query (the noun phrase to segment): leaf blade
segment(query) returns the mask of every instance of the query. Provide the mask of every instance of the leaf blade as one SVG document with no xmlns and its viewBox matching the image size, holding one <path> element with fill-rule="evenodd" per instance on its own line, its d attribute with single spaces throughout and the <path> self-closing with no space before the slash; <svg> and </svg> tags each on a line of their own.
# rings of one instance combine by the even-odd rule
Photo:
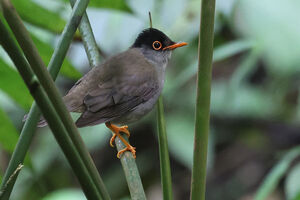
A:
<svg viewBox="0 0 300 200">
<path fill-rule="evenodd" d="M 41 40 L 37 37 L 35 35 L 31 34 L 31 37 L 39 52 L 41 56 L 43 61 L 47 64 L 50 60 L 52 56 L 53 51 L 54 51 L 52 47 L 47 43 Z M 64 76 L 69 78 L 75 80 L 79 79 L 82 75 L 67 59 L 65 59 L 62 66 L 60 73 Z"/>
<path fill-rule="evenodd" d="M 270 172 L 264 180 L 263 182 L 257 191 L 254 200 L 262 200 L 266 199 L 269 195 L 276 187 L 280 180 L 288 169 L 291 163 L 296 157 L 300 155 L 300 146 L 298 146 L 289 151 L 281 160 L 281 161 L 272 168 Z"/>
<path fill-rule="evenodd" d="M 4 150 L 10 153 L 12 153 L 17 142 L 18 138 L 18 134 L 13 124 L 9 118 L 4 111 L 0 108 L 0 143 Z"/>
<path fill-rule="evenodd" d="M 27 111 L 29 109 L 31 105 L 33 100 L 28 90 L 20 76 L 16 71 L 2 60 L 0 58 L 0 89 L 6 93 L 9 96 L 23 108 Z"/>
<path fill-rule="evenodd" d="M 66 24 L 65 20 L 61 18 L 58 14 L 44 8 L 38 5 L 32 1 L 14 0 L 12 0 L 12 2 L 17 11 L 20 15 L 23 20 L 27 22 L 42 28 L 46 29 L 55 33 L 61 33 L 63 29 Z M 36 13 L 33 16 L 32 13 Z M 40 16 L 38 17 L 35 16 Z"/>
<path fill-rule="evenodd" d="M 94 0 L 89 2 L 89 7 L 102 8 L 108 9 L 112 9 L 127 12 L 132 13 L 132 11 L 130 7 L 128 6 L 124 0 L 116 0 L 112 1 L 108 0 Z M 63 0 L 66 2 L 68 2 L 68 0 Z"/>
</svg>

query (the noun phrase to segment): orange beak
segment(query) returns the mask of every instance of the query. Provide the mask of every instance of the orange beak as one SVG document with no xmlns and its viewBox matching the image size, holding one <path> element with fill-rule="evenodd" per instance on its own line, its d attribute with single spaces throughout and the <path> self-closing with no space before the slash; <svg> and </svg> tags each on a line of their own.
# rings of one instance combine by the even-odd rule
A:
<svg viewBox="0 0 300 200">
<path fill-rule="evenodd" d="M 183 42 L 179 42 L 181 43 L 176 43 L 172 45 L 168 46 L 164 48 L 162 49 L 164 50 L 168 50 L 166 49 L 172 50 L 176 48 L 184 46 L 188 44 L 189 43 Z"/>
</svg>

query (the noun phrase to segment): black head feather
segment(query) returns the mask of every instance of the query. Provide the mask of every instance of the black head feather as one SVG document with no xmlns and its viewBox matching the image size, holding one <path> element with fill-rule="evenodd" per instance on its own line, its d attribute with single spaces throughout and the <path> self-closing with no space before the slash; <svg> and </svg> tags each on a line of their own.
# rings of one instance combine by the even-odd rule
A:
<svg viewBox="0 0 300 200">
<path fill-rule="evenodd" d="M 152 28 L 149 28 L 144 30 L 140 33 L 132 46 L 133 47 L 137 48 L 141 48 L 142 46 L 151 48 L 152 50 L 153 46 L 153 42 L 157 41 L 161 42 L 162 46 L 163 47 L 159 49 L 161 50 L 165 47 L 166 47 L 176 43 L 171 40 L 171 39 L 162 32 L 160 30 Z"/>
</svg>

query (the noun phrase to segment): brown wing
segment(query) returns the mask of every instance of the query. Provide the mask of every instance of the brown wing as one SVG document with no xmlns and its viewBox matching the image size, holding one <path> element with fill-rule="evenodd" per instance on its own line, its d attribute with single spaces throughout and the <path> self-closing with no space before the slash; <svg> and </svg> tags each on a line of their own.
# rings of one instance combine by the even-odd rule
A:
<svg viewBox="0 0 300 200">
<path fill-rule="evenodd" d="M 75 124 L 80 127 L 101 123 L 115 119 L 134 109 L 138 105 L 149 100 L 152 96 L 158 92 L 158 84 L 157 75 L 154 67 L 144 59 L 140 52 L 134 49 L 132 49 L 107 61 L 103 66 L 99 67 L 98 71 L 93 72 L 93 76 L 89 75 L 82 79 L 78 86 L 72 90 L 76 91 L 78 87 L 87 88 L 85 92 L 82 102 L 85 108 L 85 110 Z M 80 86 L 85 84 L 85 87 Z M 96 81 L 94 80 L 96 76 Z"/>
</svg>

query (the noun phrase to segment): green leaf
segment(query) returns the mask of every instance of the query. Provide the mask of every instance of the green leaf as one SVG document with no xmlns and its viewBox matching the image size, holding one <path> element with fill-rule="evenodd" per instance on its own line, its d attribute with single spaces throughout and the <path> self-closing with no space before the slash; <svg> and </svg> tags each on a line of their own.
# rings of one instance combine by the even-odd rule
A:
<svg viewBox="0 0 300 200">
<path fill-rule="evenodd" d="M 300 155 L 300 147 L 298 146 L 289 151 L 282 159 L 282 160 L 271 169 L 271 171 L 264 180 L 262 184 L 259 188 L 255 196 L 254 200 L 265 200 L 272 192 L 277 186 L 280 180 L 284 175 L 288 169 L 291 163 L 296 157 Z"/>
<path fill-rule="evenodd" d="M 299 9 L 300 5 L 300 1 L 295 0 L 289 1 L 280 1 L 266 0 L 262 1 L 244 0 L 242 1 L 236 1 L 233 17 L 230 21 L 233 22 L 233 27 L 237 29 L 237 32 L 241 33 L 245 39 L 245 37 L 256 41 L 256 43 L 262 50 L 263 55 L 262 59 L 265 61 L 268 70 L 279 76 L 289 76 L 300 72 L 299 66 L 300 62 L 299 60 L 300 42 L 299 33 L 300 35 L 300 25 L 299 21 L 300 15 Z"/>
<path fill-rule="evenodd" d="M 288 175 L 285 182 L 285 189 L 286 199 L 289 200 L 293 200 L 298 198 L 296 197 L 300 197 L 300 181 L 299 183 L 300 177 L 300 163 L 299 163 L 295 166 L 294 166 Z"/>
<path fill-rule="evenodd" d="M 213 62 L 217 62 L 222 60 L 227 59 L 239 53 L 241 53 L 247 50 L 254 49 L 252 48 L 256 45 L 255 44 L 252 40 L 236 40 L 224 44 L 214 49 L 213 60 Z M 164 92 L 168 94 L 168 95 L 173 92 L 174 94 L 177 89 L 181 87 L 194 76 L 196 75 L 197 71 L 197 59 L 180 72 L 180 76 L 176 77 L 171 83 L 166 85 Z"/>
<path fill-rule="evenodd" d="M 12 153 L 16 144 L 18 139 L 18 135 L 17 131 L 12 123 L 3 110 L 0 107 L 0 143 L 1 145 L 7 152 Z"/>
<path fill-rule="evenodd" d="M 255 43 L 253 41 L 249 40 L 237 40 L 235 41 L 229 42 L 214 49 L 213 60 L 215 62 L 228 58 L 234 55 L 250 49 L 254 47 Z"/>
<path fill-rule="evenodd" d="M 18 72 L 8 65 L 2 60 L 0 58 L 0 90 L 2 90 L 23 108 L 27 110 L 28 109 L 29 109 L 31 105 L 33 100 L 25 84 L 18 73 Z"/>
<path fill-rule="evenodd" d="M 294 200 L 300 200 L 300 193 L 293 199 Z"/>
<path fill-rule="evenodd" d="M 48 64 L 51 58 L 53 51 L 54 51 L 52 47 L 47 43 L 42 41 L 35 36 L 36 35 L 31 34 L 32 39 L 36 46 L 42 58 L 46 65 Z M 82 75 L 69 61 L 65 59 L 62 66 L 60 73 L 65 76 L 74 80 L 75 80 L 79 79 Z"/>
<path fill-rule="evenodd" d="M 194 120 L 192 115 L 188 116 L 183 112 L 176 113 L 168 114 L 166 118 L 168 126 L 167 127 L 167 132 L 169 148 L 172 155 L 173 155 L 183 164 L 190 169 L 192 167 L 193 155 L 194 124 Z M 213 146 L 214 144 L 212 135 L 210 135 L 208 147 L 208 157 L 207 168 L 210 169 L 212 165 L 213 161 Z M 184 118 L 181 116 L 185 116 Z"/>
<path fill-rule="evenodd" d="M 50 11 L 38 5 L 32 1 L 16 0 L 12 0 L 12 2 L 14 6 L 19 14 L 21 18 L 27 22 L 37 26 L 51 31 L 55 33 L 61 33 L 63 29 L 66 24 L 65 20 L 60 17 L 59 14 Z"/>
<path fill-rule="evenodd" d="M 194 130 L 193 119 L 188 119 L 187 117 L 183 118 L 180 114 L 175 115 L 173 114 L 166 117 L 168 126 L 167 127 L 167 133 L 169 145 L 170 150 L 172 154 L 176 156 L 181 163 L 190 168 L 192 167 L 193 153 L 193 136 Z"/>
<path fill-rule="evenodd" d="M 78 189 L 63 189 L 65 190 L 61 190 L 55 191 L 49 194 L 41 200 L 43 200 L 76 200 L 84 200 L 86 199 L 82 191 Z"/>
<path fill-rule="evenodd" d="M 104 8 L 113 9 L 128 12 L 132 13 L 132 12 L 131 8 L 127 5 L 125 0 L 112 0 L 114 1 L 108 0 L 91 0 L 89 3 L 89 7 Z M 64 0 L 65 2 L 69 2 L 68 0 Z"/>
<path fill-rule="evenodd" d="M 52 56 L 53 51 L 54 51 L 52 46 L 49 44 L 41 40 L 36 36 L 33 34 L 31 34 L 31 37 L 39 52 L 39 53 L 43 60 L 47 66 Z M 79 79 L 82 75 L 67 59 L 65 59 L 62 66 L 60 73 L 64 76 L 71 79 L 75 80 Z M 2 15 L 0 15 L 1 21 L 2 19 L 5 24 L 7 28 L 8 26 L 5 19 L 4 19 Z M 60 27 L 62 28 L 60 32 L 63 30 L 64 26 Z M 29 12 L 34 12 L 34 10 L 30 11 L 27 12 L 31 13 Z M 50 20 L 46 20 L 48 24 L 48 22 Z M 38 18 L 41 16 L 37 17 Z"/>
<path fill-rule="evenodd" d="M 125 2 L 127 1 L 121 0 L 112 0 L 114 1 L 108 0 L 92 0 L 91 2 L 90 0 L 89 6 L 93 7 L 102 8 L 107 8 L 119 10 L 128 12 L 132 12 L 132 11 Z"/>
<path fill-rule="evenodd" d="M 236 117 L 260 118 L 264 119 L 274 115 L 278 107 L 273 97 L 274 94 L 260 88 L 256 88 L 250 87 L 244 84 L 239 85 L 238 89 L 233 89 L 228 86 L 227 82 L 223 81 L 217 81 L 212 84 L 212 88 L 211 103 L 212 107 L 211 111 L 213 114 L 221 116 Z"/>
</svg>

